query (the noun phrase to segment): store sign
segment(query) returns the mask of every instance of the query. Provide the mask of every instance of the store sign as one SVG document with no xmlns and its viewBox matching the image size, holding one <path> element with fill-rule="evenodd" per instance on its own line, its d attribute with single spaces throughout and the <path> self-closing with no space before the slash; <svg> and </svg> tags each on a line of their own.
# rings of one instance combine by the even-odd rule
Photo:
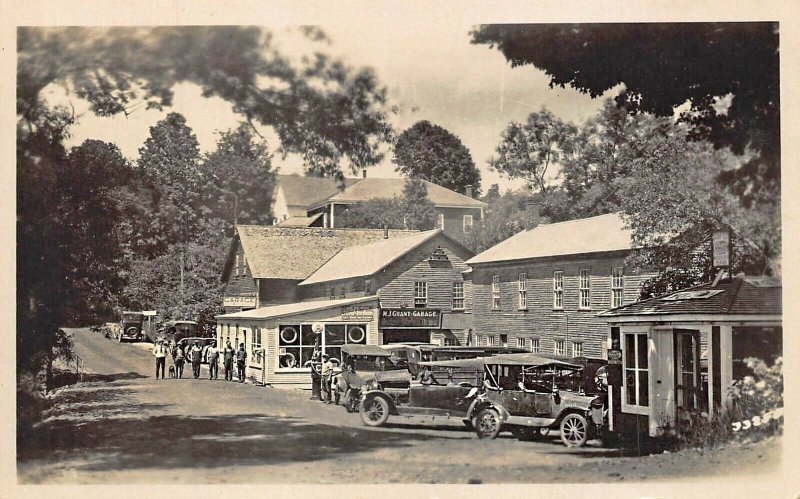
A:
<svg viewBox="0 0 800 499">
<path fill-rule="evenodd" d="M 349 307 L 344 307 L 341 316 L 341 320 L 346 321 L 373 321 L 373 311 L 372 307 L 366 306 L 347 306 Z"/>
<path fill-rule="evenodd" d="M 608 351 L 608 364 L 621 364 L 622 354 L 621 350 L 618 350 L 612 349 Z"/>
<path fill-rule="evenodd" d="M 225 296 L 223 299 L 223 307 L 257 307 L 257 298 L 254 292 L 251 294 L 241 295 Z"/>
<path fill-rule="evenodd" d="M 714 267 L 730 267 L 730 233 L 726 230 L 721 231 L 715 231 L 712 236 L 712 258 Z"/>
<path fill-rule="evenodd" d="M 391 328 L 400 329 L 436 329 L 440 328 L 441 318 L 441 311 L 437 309 L 413 309 L 391 308 L 384 308 L 380 310 L 379 327 L 383 329 Z"/>
</svg>

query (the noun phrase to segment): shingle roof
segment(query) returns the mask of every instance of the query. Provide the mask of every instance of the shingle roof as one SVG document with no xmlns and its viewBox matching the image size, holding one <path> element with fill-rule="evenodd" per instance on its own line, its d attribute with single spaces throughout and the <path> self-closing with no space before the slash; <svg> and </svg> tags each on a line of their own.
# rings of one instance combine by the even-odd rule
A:
<svg viewBox="0 0 800 499">
<path fill-rule="evenodd" d="M 735 277 L 730 282 L 720 283 L 715 287 L 710 283 L 697 286 L 659 297 L 649 299 L 601 312 L 598 317 L 614 317 L 648 315 L 682 315 L 691 314 L 714 315 L 782 315 L 782 287 L 779 279 L 768 277 Z M 701 292 L 705 290 L 723 291 L 706 298 L 673 300 L 669 299 L 678 293 L 689 291 Z"/>
<path fill-rule="evenodd" d="M 383 239 L 385 232 L 381 229 L 340 229 L 239 225 L 237 229 L 237 235 L 243 248 L 253 278 L 265 278 L 303 280 L 339 251 L 350 246 L 365 244 Z M 415 233 L 417 231 L 389 230 L 389 238 Z"/>
<path fill-rule="evenodd" d="M 394 261 L 442 232 L 440 229 L 436 229 L 402 237 L 379 241 L 363 245 L 349 247 L 341 250 L 299 285 L 306 285 L 335 280 L 371 275 L 379 271 Z"/>
<path fill-rule="evenodd" d="M 343 191 L 338 192 L 325 199 L 309 205 L 312 209 L 331 202 L 342 203 L 355 203 L 377 198 L 402 197 L 406 180 L 402 178 L 367 178 L 359 179 Z M 428 197 L 434 205 L 441 207 L 477 208 L 485 207 L 486 203 L 448 189 L 428 181 L 424 181 L 427 188 Z"/>
<path fill-rule="evenodd" d="M 326 309 L 341 306 L 345 306 L 353 304 L 376 300 L 378 296 L 368 296 L 355 298 L 331 300 L 325 300 L 293 303 L 263 307 L 245 311 L 226 314 L 216 316 L 217 319 L 260 319 L 273 318 Z"/>
<path fill-rule="evenodd" d="M 320 218 L 324 215 L 322 213 L 318 213 L 309 217 L 305 217 L 297 216 L 289 217 L 279 223 L 275 224 L 275 226 L 288 227 L 309 227 Z"/>
<path fill-rule="evenodd" d="M 523 231 L 475 256 L 466 262 L 468 265 L 515 260 L 578 254 L 634 249 L 631 230 L 625 227 L 625 222 L 619 214 L 607 214 L 594 217 L 550 224 L 542 224 L 530 230 Z"/>
<path fill-rule="evenodd" d="M 341 191 L 339 184 L 332 178 L 309 177 L 296 175 L 277 175 L 276 189 L 279 185 L 283 190 L 287 205 L 292 206 L 301 206 L 308 207 L 315 205 L 336 194 Z M 344 178 L 344 185 L 345 188 L 360 180 L 355 178 Z"/>
</svg>

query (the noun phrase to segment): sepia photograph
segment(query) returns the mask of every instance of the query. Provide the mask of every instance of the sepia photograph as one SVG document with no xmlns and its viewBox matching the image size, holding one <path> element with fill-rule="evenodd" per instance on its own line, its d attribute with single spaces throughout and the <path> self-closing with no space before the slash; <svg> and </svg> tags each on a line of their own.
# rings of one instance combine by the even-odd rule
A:
<svg viewBox="0 0 800 499">
<path fill-rule="evenodd" d="M 392 15 L 359 3 L 360 15 L 340 22 L 197 23 L 165 19 L 161 23 L 21 24 L 12 27 L 16 61 L 7 71 L 16 93 L 16 168 L 13 257 L 16 265 L 15 450 L 9 454 L 17 485 L 422 484 L 616 485 L 722 481 L 746 472 L 755 483 L 782 470 L 784 447 L 784 377 L 781 132 L 781 56 L 785 27 L 777 20 L 677 22 L 531 22 L 529 13 L 515 22 L 471 22 L 399 7 Z M 786 488 L 769 497 L 797 494 Z"/>
</svg>

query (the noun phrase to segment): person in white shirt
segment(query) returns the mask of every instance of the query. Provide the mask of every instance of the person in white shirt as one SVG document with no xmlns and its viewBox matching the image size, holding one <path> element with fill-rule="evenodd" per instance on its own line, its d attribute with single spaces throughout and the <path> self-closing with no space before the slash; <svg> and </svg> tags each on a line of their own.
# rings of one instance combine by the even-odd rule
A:
<svg viewBox="0 0 800 499">
<path fill-rule="evenodd" d="M 168 350 L 163 340 L 159 339 L 154 347 L 153 352 L 156 362 L 156 379 L 159 379 L 159 369 L 161 373 L 161 379 L 165 379 L 165 372 L 166 358 Z"/>
<path fill-rule="evenodd" d="M 334 367 L 334 365 L 327 354 L 323 354 L 322 357 L 321 380 L 322 384 L 321 386 L 323 394 L 323 399 L 324 403 L 329 404 L 333 403 L 331 396 L 332 388 L 332 382 Z"/>
</svg>

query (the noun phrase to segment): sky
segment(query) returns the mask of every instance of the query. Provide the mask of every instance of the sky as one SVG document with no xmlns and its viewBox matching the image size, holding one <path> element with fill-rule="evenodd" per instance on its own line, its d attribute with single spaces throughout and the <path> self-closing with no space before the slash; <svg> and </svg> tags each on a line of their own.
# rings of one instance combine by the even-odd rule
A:
<svg viewBox="0 0 800 499">
<path fill-rule="evenodd" d="M 529 66 L 512 68 L 500 52 L 487 46 L 470 44 L 469 24 L 440 18 L 434 23 L 430 19 L 417 22 L 378 16 L 367 21 L 320 26 L 331 40 L 330 44 L 313 44 L 303 39 L 291 26 L 272 29 L 277 45 L 293 58 L 312 49 L 323 50 L 343 59 L 351 66 L 369 66 L 375 70 L 379 81 L 388 88 L 389 102 L 401 110 L 390 119 L 397 130 L 402 131 L 420 120 L 428 120 L 445 128 L 459 137 L 471 153 L 477 167 L 481 170 L 483 192 L 493 183 L 500 183 L 501 189 L 522 187 L 523 182 L 510 180 L 488 170 L 488 162 L 499 142 L 501 131 L 512 121 L 524 121 L 529 114 L 545 107 L 562 119 L 578 123 L 595 114 L 602 104 L 602 98 L 592 99 L 571 89 L 549 88 L 545 73 Z M 174 106 L 161 111 L 140 109 L 127 117 L 100 118 L 93 115 L 83 103 L 75 103 L 80 118 L 67 145 L 77 145 L 89 138 L 115 142 L 129 159 L 138 158 L 138 150 L 149 135 L 149 129 L 172 110 L 182 113 L 196 134 L 203 153 L 214 149 L 218 131 L 235 127 L 241 119 L 223 99 L 201 97 L 200 88 L 193 84 L 181 84 L 175 87 Z M 290 156 L 285 159 L 276 156 L 273 163 L 283 173 L 302 173 L 303 165 L 298 156 Z M 389 153 L 386 159 L 367 173 L 374 177 L 397 177 Z M 274 150 L 277 145 L 276 136 L 266 129 L 261 129 Z M 415 26 L 415 30 L 399 30 L 396 26 Z"/>
</svg>

